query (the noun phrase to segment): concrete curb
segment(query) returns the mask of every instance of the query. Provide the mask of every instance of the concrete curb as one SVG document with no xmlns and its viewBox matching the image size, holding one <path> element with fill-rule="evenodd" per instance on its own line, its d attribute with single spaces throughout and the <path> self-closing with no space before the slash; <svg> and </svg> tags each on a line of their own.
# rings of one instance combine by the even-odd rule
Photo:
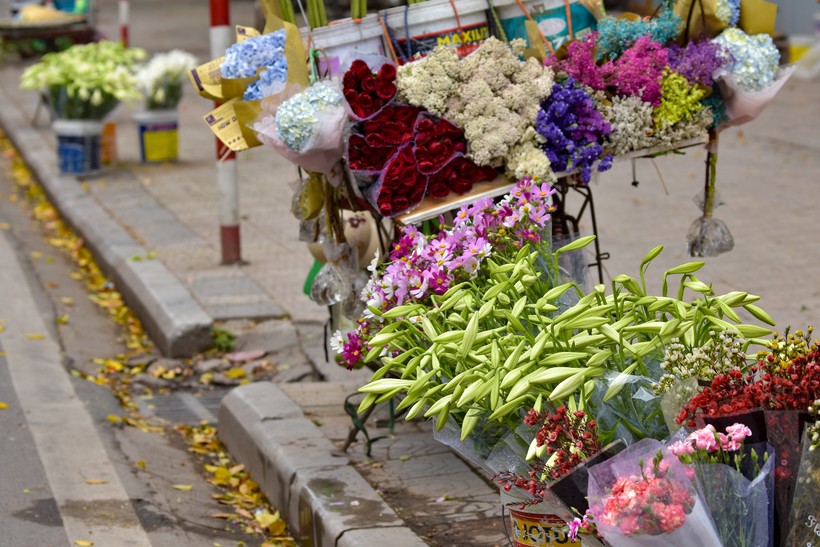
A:
<svg viewBox="0 0 820 547">
<path fill-rule="evenodd" d="M 427 544 L 413 533 L 350 463 L 349 458 L 338 450 L 324 435 L 315 424 L 306 418 L 299 407 L 273 383 L 259 382 L 233 389 L 223 400 L 219 412 L 219 435 L 233 457 L 245 465 L 251 475 L 289 524 L 293 537 L 302 545 L 350 547 L 367 547 L 392 543 L 404 547 L 420 547 Z"/>
<path fill-rule="evenodd" d="M 181 282 L 158 260 L 133 261 L 130 257 L 147 255 L 147 251 L 81 187 L 76 177 L 59 175 L 55 163 L 55 153 L 42 134 L 34 128 L 17 107 L 0 108 L 0 124 L 40 183 L 51 201 L 66 221 L 83 239 L 106 275 L 112 279 L 130 307 L 135 311 L 157 348 L 165 355 L 171 357 L 187 356 L 206 348 L 210 342 L 210 328 L 212 320 Z M 13 105 L 12 99 L 0 89 L 0 104 Z"/>
</svg>

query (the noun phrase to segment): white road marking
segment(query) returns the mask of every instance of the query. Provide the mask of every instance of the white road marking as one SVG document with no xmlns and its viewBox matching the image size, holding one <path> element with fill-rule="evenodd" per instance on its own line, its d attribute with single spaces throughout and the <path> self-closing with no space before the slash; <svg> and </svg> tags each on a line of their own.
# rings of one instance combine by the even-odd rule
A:
<svg viewBox="0 0 820 547">
<path fill-rule="evenodd" d="M 98 547 L 147 547 L 151 544 L 134 511 L 127 494 L 107 455 L 90 416 L 81 400 L 77 397 L 68 374 L 61 363 L 60 348 L 50 335 L 29 289 L 26 277 L 6 236 L 0 232 L 0 315 L 5 321 L 5 329 L 0 335 L 13 384 L 58 506 L 70 541 L 88 540 Z M 86 484 L 87 479 L 103 480 L 106 484 Z M 30 339 L 29 334 L 43 334 L 45 339 Z"/>
</svg>

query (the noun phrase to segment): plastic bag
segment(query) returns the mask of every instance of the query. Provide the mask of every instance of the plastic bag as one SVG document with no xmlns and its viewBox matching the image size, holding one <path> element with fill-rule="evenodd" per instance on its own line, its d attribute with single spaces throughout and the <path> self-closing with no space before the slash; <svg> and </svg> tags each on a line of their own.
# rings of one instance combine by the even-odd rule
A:
<svg viewBox="0 0 820 547">
<path fill-rule="evenodd" d="M 588 499 L 598 531 L 612 547 L 658 546 L 667 547 L 722 547 L 713 522 L 698 491 L 697 482 L 690 479 L 693 471 L 685 466 L 658 441 L 645 438 L 605 462 L 589 467 Z"/>
<path fill-rule="evenodd" d="M 660 403 L 664 419 L 670 434 L 673 435 L 682 428 L 681 424 L 678 424 L 676 419 L 686 403 L 695 395 L 699 392 L 698 380 L 697 377 L 690 377 L 685 379 L 676 381 L 662 396 Z"/>
<path fill-rule="evenodd" d="M 757 454 L 769 453 L 768 459 L 762 466 L 758 474 L 750 479 L 731 466 L 723 464 L 703 464 L 695 466 L 702 485 L 706 485 L 703 491 L 704 498 L 724 547 L 764 547 L 771 544 L 773 537 L 774 450 L 766 444 L 746 447 L 757 450 Z"/>
<path fill-rule="evenodd" d="M 263 101 L 263 113 L 252 126 L 260 141 L 273 148 L 286 159 L 308 171 L 330 174 L 335 164 L 341 160 L 343 155 L 344 132 L 347 122 L 347 116 L 343 98 L 337 84 L 330 81 L 320 81 L 304 90 L 296 92 L 286 99 Z"/>
<path fill-rule="evenodd" d="M 820 450 L 810 450 L 812 444 L 808 431 L 803 433 L 800 462 L 790 517 L 790 524 L 787 545 L 803 547 L 820 543 Z"/>
<path fill-rule="evenodd" d="M 732 250 L 734 246 L 734 240 L 725 222 L 719 219 L 712 217 L 699 217 L 692 224 L 689 229 L 687 236 L 687 243 L 689 256 L 694 257 L 713 257 Z"/>
<path fill-rule="evenodd" d="M 623 439 L 627 444 L 631 444 L 642 438 L 663 438 L 667 436 L 667 428 L 661 407 L 661 397 L 654 392 L 654 380 L 648 377 L 629 375 L 623 376 L 616 372 L 610 372 L 603 377 L 595 380 L 595 387 L 589 405 L 601 431 L 614 431 L 614 438 Z M 605 402 L 604 397 L 617 380 L 620 390 Z"/>
</svg>

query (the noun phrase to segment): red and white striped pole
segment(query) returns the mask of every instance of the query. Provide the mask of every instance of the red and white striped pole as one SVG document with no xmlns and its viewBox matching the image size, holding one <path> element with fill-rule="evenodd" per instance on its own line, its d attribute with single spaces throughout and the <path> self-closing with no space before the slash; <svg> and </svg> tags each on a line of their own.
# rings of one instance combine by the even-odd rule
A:
<svg viewBox="0 0 820 547">
<path fill-rule="evenodd" d="M 119 17 L 121 44 L 125 47 L 129 46 L 129 0 L 119 0 Z"/>
<path fill-rule="evenodd" d="M 221 254 L 222 264 L 233 264 L 241 262 L 241 251 L 239 215 L 238 180 L 235 152 L 229 150 L 220 140 L 216 138 L 217 174 L 217 182 L 219 194 L 219 210 Z M 210 0 L 211 27 L 210 32 L 211 56 L 215 59 L 221 57 L 233 42 L 233 34 L 230 25 L 229 0 Z"/>
</svg>

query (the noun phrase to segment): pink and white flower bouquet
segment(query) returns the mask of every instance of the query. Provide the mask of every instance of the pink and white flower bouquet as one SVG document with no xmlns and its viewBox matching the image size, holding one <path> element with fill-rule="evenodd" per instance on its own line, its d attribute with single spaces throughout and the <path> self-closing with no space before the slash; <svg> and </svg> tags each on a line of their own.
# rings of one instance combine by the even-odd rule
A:
<svg viewBox="0 0 820 547">
<path fill-rule="evenodd" d="M 589 469 L 589 494 L 590 510 L 599 533 L 611 547 L 661 546 L 666 547 L 718 547 L 722 545 L 705 504 L 700 495 L 694 471 L 682 463 L 657 440 L 644 439 L 612 458 Z"/>
</svg>

